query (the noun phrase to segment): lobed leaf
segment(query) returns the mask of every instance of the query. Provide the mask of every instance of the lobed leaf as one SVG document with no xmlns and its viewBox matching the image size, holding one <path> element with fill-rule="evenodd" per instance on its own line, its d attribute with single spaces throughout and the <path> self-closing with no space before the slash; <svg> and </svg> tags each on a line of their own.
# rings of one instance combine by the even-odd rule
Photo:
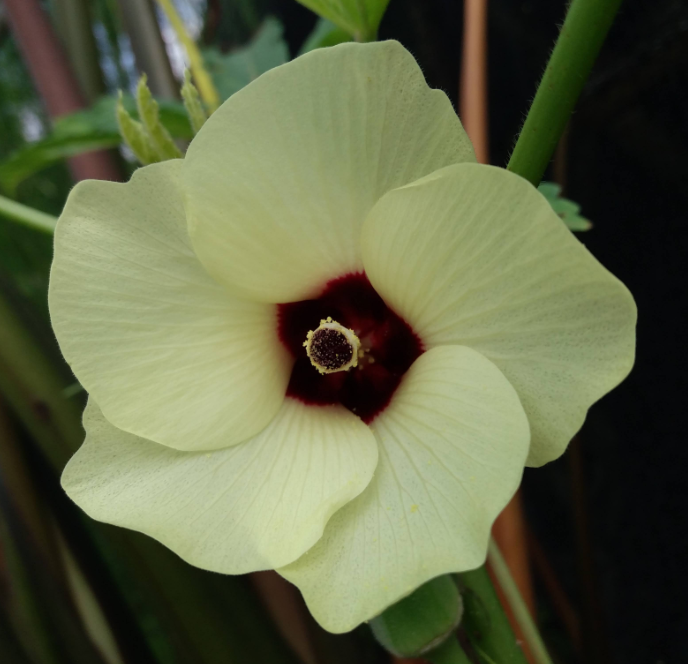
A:
<svg viewBox="0 0 688 664">
<path fill-rule="evenodd" d="M 590 230 L 594 224 L 579 214 L 580 210 L 580 205 L 570 200 L 560 196 L 561 188 L 559 184 L 551 182 L 542 182 L 537 189 L 543 194 L 550 204 L 555 212 L 559 215 L 570 230 L 576 232 L 580 232 Z"/>
</svg>

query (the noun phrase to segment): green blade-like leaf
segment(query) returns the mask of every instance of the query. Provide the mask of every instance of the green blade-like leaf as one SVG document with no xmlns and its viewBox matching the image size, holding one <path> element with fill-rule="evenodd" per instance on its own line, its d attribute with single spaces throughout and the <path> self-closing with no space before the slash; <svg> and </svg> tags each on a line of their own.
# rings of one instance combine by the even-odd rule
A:
<svg viewBox="0 0 688 664">
<path fill-rule="evenodd" d="M 567 226 L 571 231 L 580 232 L 590 230 L 594 224 L 579 214 L 580 210 L 580 205 L 570 200 L 560 196 L 561 186 L 552 182 L 543 182 L 539 185 L 538 189 L 547 199 L 555 212 L 559 215 Z"/>
<path fill-rule="evenodd" d="M 172 644 L 179 661 L 197 664 L 214 664 L 218 662 L 268 662 L 272 664 L 297 664 L 297 659 L 279 635 L 245 577 L 217 575 L 190 566 L 165 547 L 144 535 L 110 526 L 94 524 L 99 535 L 107 537 L 106 543 L 111 553 L 116 553 L 114 570 L 120 577 L 122 587 L 132 594 L 131 600 L 144 598 L 159 620 Z"/>
<path fill-rule="evenodd" d="M 348 32 L 358 41 L 373 41 L 376 37 L 379 25 L 390 0 L 296 0 L 320 16 L 329 20 Z"/>
<path fill-rule="evenodd" d="M 265 72 L 288 61 L 289 57 L 288 47 L 283 37 L 283 25 L 276 19 L 268 17 L 251 42 L 245 47 L 227 54 L 222 54 L 217 48 L 209 48 L 204 50 L 203 55 L 206 65 L 223 100 L 227 98 Z"/>
<path fill-rule="evenodd" d="M 31 143 L 12 154 L 9 158 L 0 164 L 0 187 L 10 194 L 14 194 L 19 184 L 27 178 L 59 160 L 90 151 L 118 146 L 120 142 L 119 134 L 107 136 L 100 135 L 94 134 L 75 137 L 60 137 L 52 135 L 35 143 Z"/>
<path fill-rule="evenodd" d="M 0 661 L 7 662 L 10 664 L 34 664 L 29 657 L 24 647 L 19 640 L 15 630 L 2 607 L 0 607 Z"/>
<path fill-rule="evenodd" d="M 41 664 L 106 664 L 86 632 L 61 579 L 53 573 L 32 540 L 30 532 L 15 509 L 11 498 L 0 493 L 0 543 L 4 552 L 9 581 L 10 614 L 13 618 L 20 641 L 33 658 Z"/>
</svg>

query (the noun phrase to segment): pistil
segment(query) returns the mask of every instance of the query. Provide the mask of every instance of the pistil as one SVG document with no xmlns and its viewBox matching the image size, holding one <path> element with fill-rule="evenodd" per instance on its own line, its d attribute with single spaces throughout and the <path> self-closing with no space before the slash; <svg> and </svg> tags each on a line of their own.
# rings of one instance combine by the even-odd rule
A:
<svg viewBox="0 0 688 664">
<path fill-rule="evenodd" d="M 308 331 L 306 340 L 303 344 L 312 365 L 322 374 L 326 374 L 344 371 L 357 366 L 361 342 L 354 332 L 329 317 L 320 321 L 320 325 L 316 330 Z"/>
</svg>

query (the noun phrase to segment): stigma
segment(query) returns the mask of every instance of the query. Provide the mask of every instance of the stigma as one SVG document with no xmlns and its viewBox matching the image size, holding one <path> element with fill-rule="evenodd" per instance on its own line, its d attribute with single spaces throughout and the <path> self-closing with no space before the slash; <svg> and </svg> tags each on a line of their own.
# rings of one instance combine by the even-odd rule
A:
<svg viewBox="0 0 688 664">
<path fill-rule="evenodd" d="M 344 371 L 357 366 L 361 342 L 354 332 L 329 317 L 320 321 L 319 327 L 308 332 L 306 340 L 303 344 L 312 365 L 322 374 L 326 374 Z"/>
</svg>

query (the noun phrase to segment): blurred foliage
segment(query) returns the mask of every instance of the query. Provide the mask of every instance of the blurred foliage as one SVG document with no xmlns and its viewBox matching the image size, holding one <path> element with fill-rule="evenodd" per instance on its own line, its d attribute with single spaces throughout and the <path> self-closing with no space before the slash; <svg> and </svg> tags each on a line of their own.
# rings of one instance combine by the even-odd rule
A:
<svg viewBox="0 0 688 664">
<path fill-rule="evenodd" d="M 207 44 L 214 44 L 222 52 L 239 47 L 247 43 L 259 28 L 269 13 L 271 8 L 275 3 L 271 0 L 208 0 L 203 35 L 203 42 Z"/>
<path fill-rule="evenodd" d="M 17 305 L 32 316 L 36 316 L 46 325 L 48 320 L 47 301 L 46 297 L 49 271 L 52 254 L 52 239 L 29 229 L 23 228 L 8 220 L 0 217 L 0 288 L 11 293 Z M 0 160 L 5 160 L 9 154 L 27 145 L 27 138 L 39 137 L 46 133 L 48 125 L 41 103 L 36 94 L 15 43 L 5 32 L 0 38 Z M 15 192 L 17 200 L 52 214 L 60 211 L 71 181 L 65 165 L 60 163 L 37 176 L 27 179 L 21 188 Z"/>
<path fill-rule="evenodd" d="M 320 18 L 315 27 L 302 46 L 299 52 L 299 56 L 314 49 L 332 46 L 353 40 L 351 35 L 345 30 L 337 26 L 327 19 Z"/>
<path fill-rule="evenodd" d="M 266 71 L 272 68 L 283 64 L 289 60 L 289 51 L 283 36 L 282 24 L 276 18 L 267 18 L 253 38 L 246 46 L 226 54 L 221 53 L 217 47 L 209 47 L 203 50 L 203 54 L 207 68 L 210 73 L 222 99 L 226 99 Z"/>
<path fill-rule="evenodd" d="M 14 41 L 7 33 L 0 33 L 0 161 L 4 161 L 10 154 L 26 145 L 31 141 L 39 139 L 47 133 L 49 124 L 42 106 Z M 65 194 L 71 185 L 71 178 L 64 164 L 60 164 L 37 177 L 28 179 L 16 193 L 16 197 L 19 201 L 49 213 L 59 213 L 64 202 Z"/>
<path fill-rule="evenodd" d="M 122 143 L 116 117 L 117 97 L 102 97 L 91 108 L 59 118 L 55 123 L 52 132 L 45 138 L 25 145 L 0 163 L 0 187 L 11 195 L 17 191 L 18 185 L 30 176 L 53 164 L 73 155 L 97 149 L 117 147 Z M 159 100 L 160 120 L 174 138 L 190 139 L 193 134 L 183 103 L 167 100 Z M 138 113 L 135 100 L 130 96 L 125 96 L 123 102 L 126 109 L 138 120 Z"/>
</svg>

